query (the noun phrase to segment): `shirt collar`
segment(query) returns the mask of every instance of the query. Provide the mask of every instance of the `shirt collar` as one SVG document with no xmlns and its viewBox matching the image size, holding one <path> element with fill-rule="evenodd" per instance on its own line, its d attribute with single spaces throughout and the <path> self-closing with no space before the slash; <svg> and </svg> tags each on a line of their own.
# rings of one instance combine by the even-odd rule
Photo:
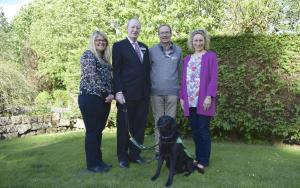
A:
<svg viewBox="0 0 300 188">
<path fill-rule="evenodd" d="M 170 45 L 170 47 L 168 51 L 171 51 L 170 54 L 174 53 L 175 49 L 173 42 L 171 42 Z M 159 43 L 160 48 L 163 53 L 165 54 L 164 48 L 163 47 L 161 43 Z"/>
<path fill-rule="evenodd" d="M 169 50 L 173 50 L 174 46 L 173 48 L 173 41 L 172 43 L 171 41 Z M 159 45 L 161 49 L 162 50 L 163 50 L 163 46 L 160 42 Z"/>
<path fill-rule="evenodd" d="M 136 42 L 132 41 L 127 35 L 127 38 L 133 46 L 134 43 L 137 43 L 138 45 L 138 41 L 134 41 Z"/>
</svg>

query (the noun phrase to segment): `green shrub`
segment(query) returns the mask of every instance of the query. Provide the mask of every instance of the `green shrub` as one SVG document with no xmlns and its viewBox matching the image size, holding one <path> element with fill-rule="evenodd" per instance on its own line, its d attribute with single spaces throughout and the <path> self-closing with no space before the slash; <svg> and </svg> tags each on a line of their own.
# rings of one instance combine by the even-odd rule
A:
<svg viewBox="0 0 300 188">
<path fill-rule="evenodd" d="M 46 91 L 43 91 L 39 93 L 35 99 L 35 104 L 37 105 L 50 106 L 52 102 L 52 98 L 50 94 Z"/>
<path fill-rule="evenodd" d="M 35 87 L 28 81 L 24 75 L 24 71 L 20 65 L 16 63 L 8 61 L 0 61 L 0 115 L 15 114 L 22 113 L 22 112 L 26 106 L 30 106 L 35 95 Z"/>
<path fill-rule="evenodd" d="M 272 36 L 250 35 L 244 35 L 238 36 L 217 36 L 212 38 L 211 43 L 211 49 L 218 54 L 219 64 L 218 96 L 217 115 L 212 122 L 211 129 L 214 137 L 219 138 L 244 140 L 251 142 L 255 142 L 255 140 L 265 140 L 273 142 L 279 139 L 285 139 L 286 142 L 299 143 L 300 122 L 299 118 L 300 104 L 300 35 L 290 36 L 286 35 L 282 36 Z M 184 56 L 189 52 L 186 46 L 186 39 L 175 41 L 183 48 Z M 179 110 L 180 116 L 182 115 Z"/>
<path fill-rule="evenodd" d="M 51 104 L 52 106 L 52 100 L 53 102 L 52 96 L 48 93 L 50 92 L 44 91 L 43 91 L 39 93 L 35 99 L 35 109 L 34 113 L 39 114 L 44 113 L 48 113 L 50 110 Z"/>
<path fill-rule="evenodd" d="M 56 107 L 67 107 L 69 102 L 69 97 L 67 91 L 63 90 L 54 90 L 53 93 L 53 97 L 54 101 L 53 106 Z"/>
</svg>

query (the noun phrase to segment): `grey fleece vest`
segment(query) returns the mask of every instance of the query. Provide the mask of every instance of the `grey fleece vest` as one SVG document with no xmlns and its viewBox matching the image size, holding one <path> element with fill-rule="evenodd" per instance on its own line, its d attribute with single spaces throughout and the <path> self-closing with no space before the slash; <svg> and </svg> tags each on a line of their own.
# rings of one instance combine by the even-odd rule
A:
<svg viewBox="0 0 300 188">
<path fill-rule="evenodd" d="M 182 55 L 182 51 L 180 48 L 173 44 L 173 53 L 167 56 L 164 53 L 160 44 L 158 44 L 153 46 L 153 47 L 149 49 L 151 62 L 151 70 L 150 74 L 151 80 L 151 95 L 171 95 L 178 96 L 179 82 L 179 78 L 181 67 Z"/>
</svg>

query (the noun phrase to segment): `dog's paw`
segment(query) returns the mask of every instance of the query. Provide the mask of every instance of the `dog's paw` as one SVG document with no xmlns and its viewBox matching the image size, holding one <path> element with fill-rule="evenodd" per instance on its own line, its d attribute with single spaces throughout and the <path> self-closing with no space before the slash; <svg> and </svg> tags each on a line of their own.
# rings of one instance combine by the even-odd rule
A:
<svg viewBox="0 0 300 188">
<path fill-rule="evenodd" d="M 165 185 L 165 187 L 168 187 L 172 185 L 172 181 L 169 181 L 169 179 Z"/>
<path fill-rule="evenodd" d="M 154 176 L 150 179 L 153 181 L 155 181 L 158 177 L 159 176 Z"/>
</svg>

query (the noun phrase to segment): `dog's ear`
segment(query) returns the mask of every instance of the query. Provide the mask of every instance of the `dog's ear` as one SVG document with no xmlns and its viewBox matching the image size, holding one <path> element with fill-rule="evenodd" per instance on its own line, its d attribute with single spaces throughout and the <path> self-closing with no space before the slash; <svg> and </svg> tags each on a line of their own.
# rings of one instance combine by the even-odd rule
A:
<svg viewBox="0 0 300 188">
<path fill-rule="evenodd" d="M 170 123 L 172 124 L 172 128 L 177 128 L 177 124 L 174 118 L 173 117 Z"/>
</svg>

